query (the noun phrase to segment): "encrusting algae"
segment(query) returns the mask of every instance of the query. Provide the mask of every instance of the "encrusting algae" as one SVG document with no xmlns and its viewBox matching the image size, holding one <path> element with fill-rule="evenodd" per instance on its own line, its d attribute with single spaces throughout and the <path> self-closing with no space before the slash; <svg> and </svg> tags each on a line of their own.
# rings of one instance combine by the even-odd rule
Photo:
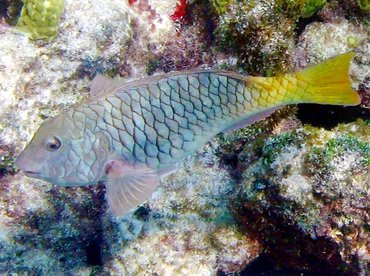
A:
<svg viewBox="0 0 370 276">
<path fill-rule="evenodd" d="M 370 175 L 370 166 L 369 124 L 361 118 L 349 124 L 340 124 L 332 130 L 305 125 L 297 125 L 288 130 L 279 131 L 260 142 L 255 139 L 238 153 L 234 142 L 233 153 L 228 149 L 227 154 L 234 154 L 233 159 L 238 161 L 237 167 L 241 168 L 241 181 L 233 192 L 233 211 L 237 220 L 250 230 L 257 233 L 259 240 L 263 242 L 279 266 L 296 268 L 298 263 L 303 263 L 308 271 L 320 271 L 319 274 L 330 274 L 333 270 L 338 274 L 355 274 L 367 269 L 368 259 L 367 251 L 369 238 L 368 223 L 369 213 L 367 209 L 369 195 Z M 311 262 L 312 258 L 319 260 Z M 247 157 L 254 156 L 252 160 Z M 316 252 L 322 252 L 319 256 Z"/>
<path fill-rule="evenodd" d="M 89 101 L 81 104 L 56 117 L 47 119 L 41 126 L 30 143 L 17 159 L 17 166 L 29 176 L 42 179 L 63 186 L 78 186 L 94 184 L 101 180 L 106 180 L 106 192 L 109 205 L 115 215 L 122 216 L 146 200 L 158 186 L 162 177 L 175 171 L 177 162 L 194 152 L 211 138 L 221 132 L 230 131 L 253 123 L 266 117 L 283 106 L 291 104 L 304 103 L 347 105 L 356 105 L 360 103 L 360 97 L 351 87 L 348 76 L 349 64 L 355 53 L 346 53 L 325 62 L 294 73 L 268 78 L 244 76 L 229 72 L 200 70 L 174 73 L 124 84 L 98 75 L 91 85 L 92 97 Z"/>
<path fill-rule="evenodd" d="M 357 0 L 358 4 L 361 9 L 362 10 L 366 12 L 370 11 L 370 1 L 368 0 Z"/>
</svg>

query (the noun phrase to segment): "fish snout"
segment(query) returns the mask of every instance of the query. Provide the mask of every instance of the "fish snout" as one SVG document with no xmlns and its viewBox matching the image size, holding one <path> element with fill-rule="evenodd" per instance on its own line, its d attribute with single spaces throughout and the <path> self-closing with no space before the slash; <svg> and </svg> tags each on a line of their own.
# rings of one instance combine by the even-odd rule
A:
<svg viewBox="0 0 370 276">
<path fill-rule="evenodd" d="M 41 176 L 41 171 L 40 164 L 38 164 L 25 156 L 24 152 L 22 152 L 16 159 L 15 163 L 16 167 L 23 171 L 25 175 L 32 177 L 36 177 Z"/>
</svg>

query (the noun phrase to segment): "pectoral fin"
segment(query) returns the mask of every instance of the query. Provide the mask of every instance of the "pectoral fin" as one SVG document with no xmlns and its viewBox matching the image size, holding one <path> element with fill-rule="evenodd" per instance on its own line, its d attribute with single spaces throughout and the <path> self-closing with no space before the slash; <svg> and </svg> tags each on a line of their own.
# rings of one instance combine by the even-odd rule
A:
<svg viewBox="0 0 370 276">
<path fill-rule="evenodd" d="M 107 180 L 106 191 L 106 195 L 109 206 L 115 216 L 122 216 L 124 215 L 145 201 L 154 191 L 159 184 L 160 180 L 160 176 L 153 170 L 145 165 L 136 167 L 119 160 L 112 160 L 106 166 Z"/>
</svg>

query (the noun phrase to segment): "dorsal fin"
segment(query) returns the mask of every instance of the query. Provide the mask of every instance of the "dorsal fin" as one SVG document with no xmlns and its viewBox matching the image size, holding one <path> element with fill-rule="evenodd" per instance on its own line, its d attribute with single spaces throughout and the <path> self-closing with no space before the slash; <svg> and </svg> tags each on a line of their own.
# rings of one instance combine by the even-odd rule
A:
<svg viewBox="0 0 370 276">
<path fill-rule="evenodd" d="M 92 81 L 89 87 L 90 89 L 90 95 L 91 97 L 95 97 L 107 91 L 115 88 L 124 84 L 125 82 L 126 81 L 112 79 L 106 76 L 100 75 L 102 74 L 97 74 Z"/>
<path fill-rule="evenodd" d="M 113 92 L 117 89 L 128 89 L 142 86 L 160 81 L 164 79 L 183 75 L 187 75 L 203 73 L 214 73 L 223 76 L 231 77 L 237 79 L 244 81 L 247 81 L 247 77 L 236 73 L 225 71 L 215 70 L 197 69 L 193 69 L 180 72 L 176 71 L 164 74 L 160 74 L 153 76 L 145 78 L 138 79 L 134 81 L 120 80 L 112 79 L 108 77 L 98 74 L 95 76 L 90 85 L 90 100 L 98 98 L 103 95 L 108 95 Z"/>
</svg>

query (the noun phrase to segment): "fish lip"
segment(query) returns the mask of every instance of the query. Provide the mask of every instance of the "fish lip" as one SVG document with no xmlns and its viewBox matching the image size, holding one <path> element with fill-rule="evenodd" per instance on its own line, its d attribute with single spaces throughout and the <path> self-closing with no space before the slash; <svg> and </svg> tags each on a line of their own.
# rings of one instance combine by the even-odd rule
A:
<svg viewBox="0 0 370 276">
<path fill-rule="evenodd" d="M 41 173 L 40 172 L 30 171 L 23 171 L 23 173 L 27 176 L 37 178 L 41 177 Z"/>
</svg>

